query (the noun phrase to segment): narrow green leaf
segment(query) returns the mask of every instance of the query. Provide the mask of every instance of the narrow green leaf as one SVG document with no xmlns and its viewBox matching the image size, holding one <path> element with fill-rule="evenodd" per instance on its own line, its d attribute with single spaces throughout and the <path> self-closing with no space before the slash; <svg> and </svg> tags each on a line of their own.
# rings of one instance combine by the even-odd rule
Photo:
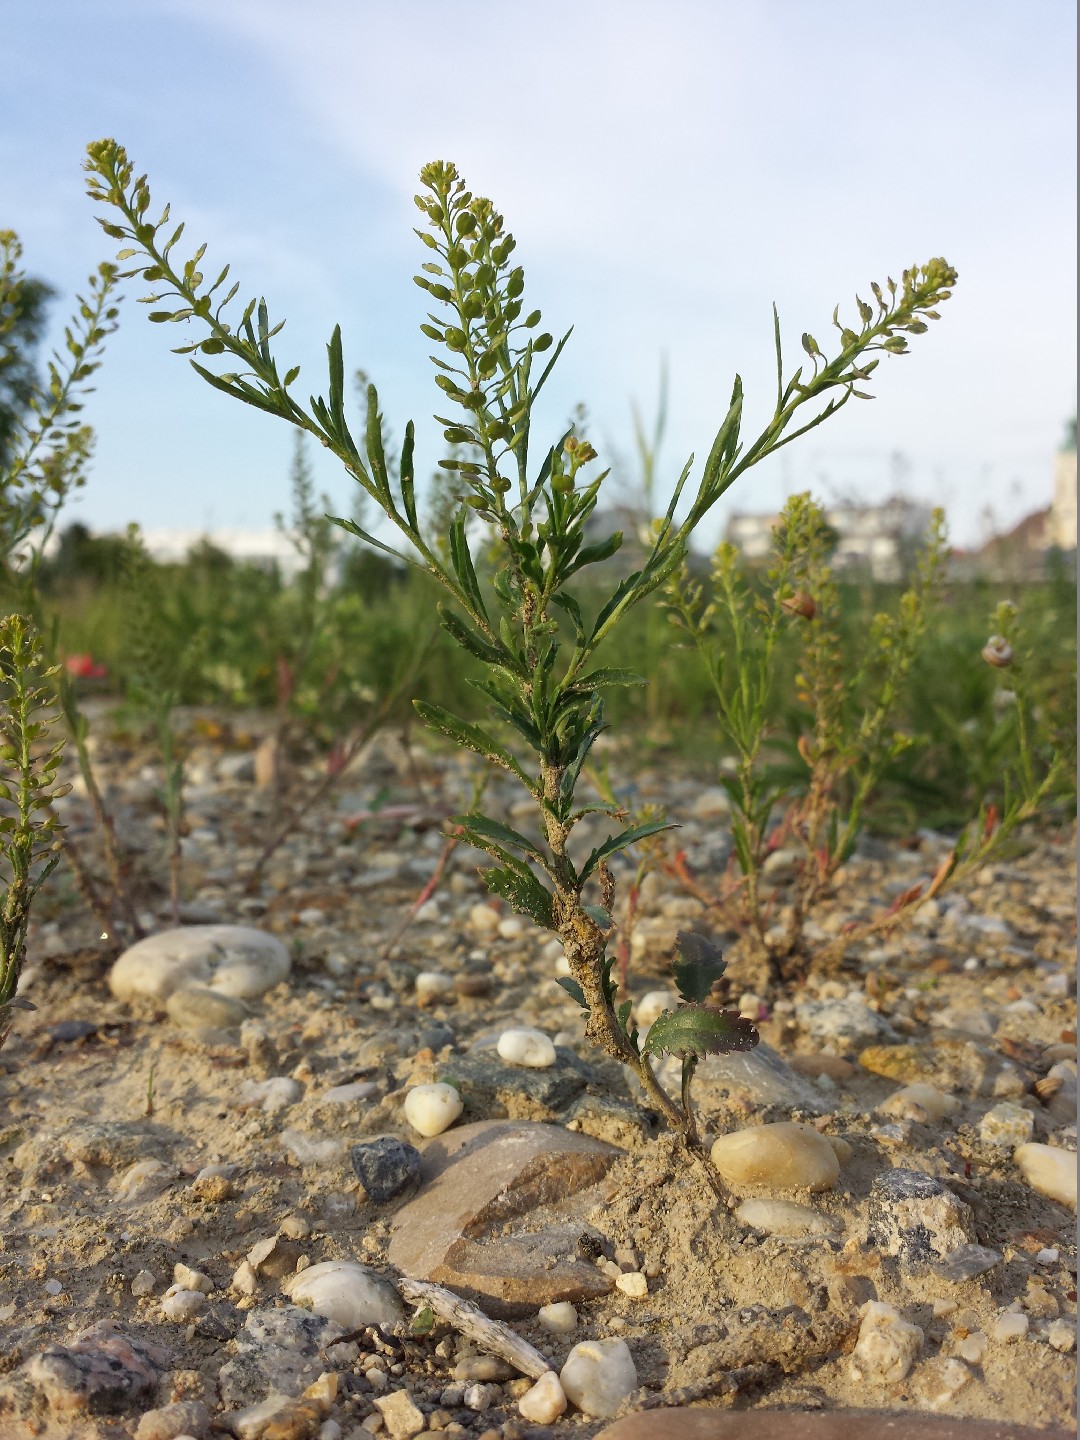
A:
<svg viewBox="0 0 1080 1440">
<path fill-rule="evenodd" d="M 453 816 L 451 822 L 471 833 L 504 845 L 510 845 L 523 850 L 534 857 L 542 863 L 547 859 L 538 844 L 510 827 L 476 812 L 471 812 L 466 814 Z"/>
<path fill-rule="evenodd" d="M 505 899 L 515 911 L 529 916 L 540 926 L 547 929 L 554 929 L 554 914 L 552 896 L 531 872 L 494 868 L 480 872 L 490 890 Z"/>
<path fill-rule="evenodd" d="M 581 986 L 578 981 L 568 976 L 564 976 L 557 979 L 557 983 L 580 1005 L 583 1010 L 588 1011 L 588 1004 Z"/>
<path fill-rule="evenodd" d="M 437 609 L 442 626 L 462 648 L 488 664 L 503 667 L 508 659 L 503 652 L 465 624 L 452 610 L 440 603 Z"/>
<path fill-rule="evenodd" d="M 582 882 L 586 879 L 601 861 L 640 840 L 663 831 L 678 828 L 676 824 L 662 820 L 654 820 L 629 828 L 612 837 L 592 851 L 581 873 Z"/>
<path fill-rule="evenodd" d="M 528 775 L 514 756 L 479 727 L 468 723 L 452 715 L 441 707 L 416 700 L 414 706 L 420 716 L 429 727 L 447 736 L 463 747 L 481 755 L 515 774 L 534 796 L 540 792 L 536 781 Z"/>
<path fill-rule="evenodd" d="M 631 670 L 617 667 L 602 667 L 581 677 L 574 682 L 572 690 L 591 691 L 606 687 L 627 686 L 627 687 L 648 685 L 648 679 Z"/>
<path fill-rule="evenodd" d="M 414 423 L 410 420 L 406 426 L 399 467 L 401 495 L 407 519 L 414 532 L 419 528 L 415 499 L 414 450 Z"/>
<path fill-rule="evenodd" d="M 450 529 L 451 562 L 458 579 L 466 593 L 472 601 L 478 613 L 486 619 L 487 613 L 480 589 L 467 539 L 465 525 L 467 511 L 463 507 L 455 517 Z"/>
<path fill-rule="evenodd" d="M 650 1027 L 643 1048 L 645 1056 L 666 1052 L 678 1056 L 715 1054 L 748 1051 L 758 1044 L 760 1038 L 754 1025 L 736 1013 L 700 1005 L 684 1005 L 673 1011 L 663 1012 Z"/>
</svg>

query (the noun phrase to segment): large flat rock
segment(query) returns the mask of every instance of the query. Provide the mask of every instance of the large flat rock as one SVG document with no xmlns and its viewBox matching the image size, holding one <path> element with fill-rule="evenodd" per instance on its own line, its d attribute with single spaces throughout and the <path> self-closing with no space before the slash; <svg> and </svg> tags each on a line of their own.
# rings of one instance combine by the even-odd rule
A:
<svg viewBox="0 0 1080 1440">
<path fill-rule="evenodd" d="M 630 1415 L 599 1431 L 594 1440 L 1073 1440 L 1074 1433 L 1059 1429 L 1045 1430 L 1007 1422 L 973 1420 L 914 1412 L 852 1411 L 802 1413 L 785 1410 L 726 1411 L 697 1409 L 687 1410 L 661 1409 Z"/>
<path fill-rule="evenodd" d="M 516 1318 L 558 1300 L 587 1300 L 608 1292 L 612 1282 L 591 1260 L 576 1253 L 583 1226 L 567 1202 L 601 1180 L 622 1151 L 604 1142 L 543 1123 L 484 1121 L 452 1129 L 428 1143 L 423 1152 L 420 1193 L 395 1214 L 388 1259 L 409 1277 L 443 1284 L 474 1301 L 495 1318 Z M 558 1212 L 546 1227 L 532 1217 L 541 1207 L 557 1207 Z M 493 1233 L 519 1220 L 505 1235 Z"/>
</svg>

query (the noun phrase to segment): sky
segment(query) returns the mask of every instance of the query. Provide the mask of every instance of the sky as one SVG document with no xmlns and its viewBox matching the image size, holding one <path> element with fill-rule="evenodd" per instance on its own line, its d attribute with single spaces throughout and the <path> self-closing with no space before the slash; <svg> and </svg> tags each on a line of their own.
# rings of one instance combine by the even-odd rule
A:
<svg viewBox="0 0 1080 1440">
<path fill-rule="evenodd" d="M 730 511 L 774 511 L 793 490 L 870 503 L 899 491 L 947 507 L 954 543 L 972 546 L 1050 500 L 1052 460 L 1075 408 L 1075 12 L 1070 0 L 828 0 L 664 0 L 548 0 L 542 5 L 460 0 L 6 0 L 2 12 L 3 81 L 0 85 L 0 226 L 19 232 L 27 270 L 55 286 L 53 338 L 90 271 L 116 249 L 95 223 L 80 164 L 88 141 L 112 135 L 149 179 L 155 210 L 168 201 L 192 242 L 208 242 L 205 270 L 231 263 L 243 298 L 262 294 L 286 327 L 276 342 L 283 369 L 300 362 L 299 395 L 326 390 L 325 340 L 340 321 L 347 364 L 371 375 L 392 434 L 417 421 L 419 475 L 430 474 L 444 451 L 423 323 L 426 298 L 411 279 L 425 256 L 413 233 L 418 169 L 431 158 L 453 159 L 474 192 L 490 196 L 517 238 L 528 306 L 542 309 L 545 329 L 573 332 L 533 431 L 554 441 L 577 404 L 587 405 L 592 443 L 628 484 L 635 478 L 632 404 L 651 424 L 666 363 L 671 397 L 657 485 L 662 498 L 693 451 L 702 467 L 739 371 L 746 385 L 749 435 L 771 414 L 774 386 L 771 307 L 775 300 L 792 358 L 806 329 L 825 347 L 834 306 L 853 318 L 855 293 L 932 256 L 944 255 L 961 275 L 953 298 L 907 357 L 881 361 L 871 403 L 852 401 L 839 416 L 744 476 L 718 506 L 704 537 L 710 544 Z M 94 527 L 267 527 L 289 504 L 289 427 L 211 390 L 169 346 L 186 340 L 181 328 L 149 325 L 132 280 L 86 414 L 98 437 L 90 480 L 68 516 Z M 351 510 L 354 482 L 319 454 L 316 479 L 340 514 Z"/>
</svg>

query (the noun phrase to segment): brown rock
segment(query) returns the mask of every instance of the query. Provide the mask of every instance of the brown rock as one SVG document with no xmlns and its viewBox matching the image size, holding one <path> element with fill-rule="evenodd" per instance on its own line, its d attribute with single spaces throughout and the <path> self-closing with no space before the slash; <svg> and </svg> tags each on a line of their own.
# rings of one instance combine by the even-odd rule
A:
<svg viewBox="0 0 1080 1440">
<path fill-rule="evenodd" d="M 445 1285 L 471 1299 L 497 1318 L 516 1318 L 555 1301 L 592 1299 L 611 1290 L 611 1280 L 590 1261 L 577 1257 L 576 1248 L 583 1227 L 571 1216 L 535 1233 L 492 1234 L 496 1230 L 542 1206 L 560 1204 L 601 1180 L 621 1152 L 611 1145 L 549 1124 L 485 1121 L 453 1129 L 427 1143 L 423 1153 L 420 1193 L 395 1214 L 388 1259 L 408 1276 Z"/>
<path fill-rule="evenodd" d="M 830 1079 L 839 1084 L 847 1083 L 855 1077 L 858 1072 L 858 1067 L 841 1057 L 823 1054 L 789 1056 L 789 1064 L 795 1072 L 813 1080 L 824 1074 Z"/>
<path fill-rule="evenodd" d="M 803 1413 L 784 1410 L 737 1412 L 698 1409 L 686 1410 L 664 1409 L 630 1415 L 598 1432 L 594 1440 L 1074 1440 L 1070 1433 L 1060 1429 L 1045 1430 L 1007 1422 L 972 1420 L 910 1412 L 854 1411 Z"/>
</svg>

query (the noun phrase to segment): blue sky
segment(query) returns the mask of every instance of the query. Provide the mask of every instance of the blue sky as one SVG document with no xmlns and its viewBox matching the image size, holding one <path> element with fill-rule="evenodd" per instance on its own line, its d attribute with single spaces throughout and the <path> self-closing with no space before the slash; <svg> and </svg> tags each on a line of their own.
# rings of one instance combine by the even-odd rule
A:
<svg viewBox="0 0 1080 1440">
<path fill-rule="evenodd" d="M 691 451 L 706 455 L 738 368 L 747 384 L 749 421 L 765 420 L 772 392 L 771 303 L 777 301 L 792 357 L 806 328 L 824 342 L 834 305 L 915 261 L 942 253 L 961 271 L 955 297 L 906 359 L 882 361 L 872 404 L 853 402 L 840 416 L 742 480 L 720 509 L 772 509 L 793 489 L 874 501 L 897 487 L 948 506 L 954 538 L 965 544 L 1049 501 L 1051 459 L 1075 406 L 1075 14 L 1067 0 L 904 0 L 756 0 L 581 0 L 533 5 L 454 0 L 8 0 L 3 13 L 4 79 L 0 91 L 0 223 L 21 234 L 28 269 L 58 287 L 57 322 L 91 268 L 113 253 L 84 195 L 80 161 L 87 141 L 112 134 L 207 253 L 288 322 L 277 353 L 303 368 L 299 392 L 324 389 L 324 340 L 340 320 L 349 364 L 372 374 L 393 433 L 417 420 L 421 475 L 442 454 L 419 288 L 415 174 L 428 158 L 453 158 L 475 192 L 491 195 L 517 237 L 530 301 L 555 333 L 576 326 L 544 412 L 552 439 L 576 402 L 588 404 L 597 449 L 632 462 L 630 402 L 654 408 L 662 355 L 670 367 L 672 404 L 661 474 L 669 485 Z M 88 416 L 98 431 L 97 461 L 74 515 L 94 526 L 266 526 L 287 503 L 291 438 L 285 426 L 212 392 L 168 348 L 184 338 L 147 323 L 131 283 Z M 352 483 L 320 458 L 319 481 L 345 511 Z"/>
</svg>

